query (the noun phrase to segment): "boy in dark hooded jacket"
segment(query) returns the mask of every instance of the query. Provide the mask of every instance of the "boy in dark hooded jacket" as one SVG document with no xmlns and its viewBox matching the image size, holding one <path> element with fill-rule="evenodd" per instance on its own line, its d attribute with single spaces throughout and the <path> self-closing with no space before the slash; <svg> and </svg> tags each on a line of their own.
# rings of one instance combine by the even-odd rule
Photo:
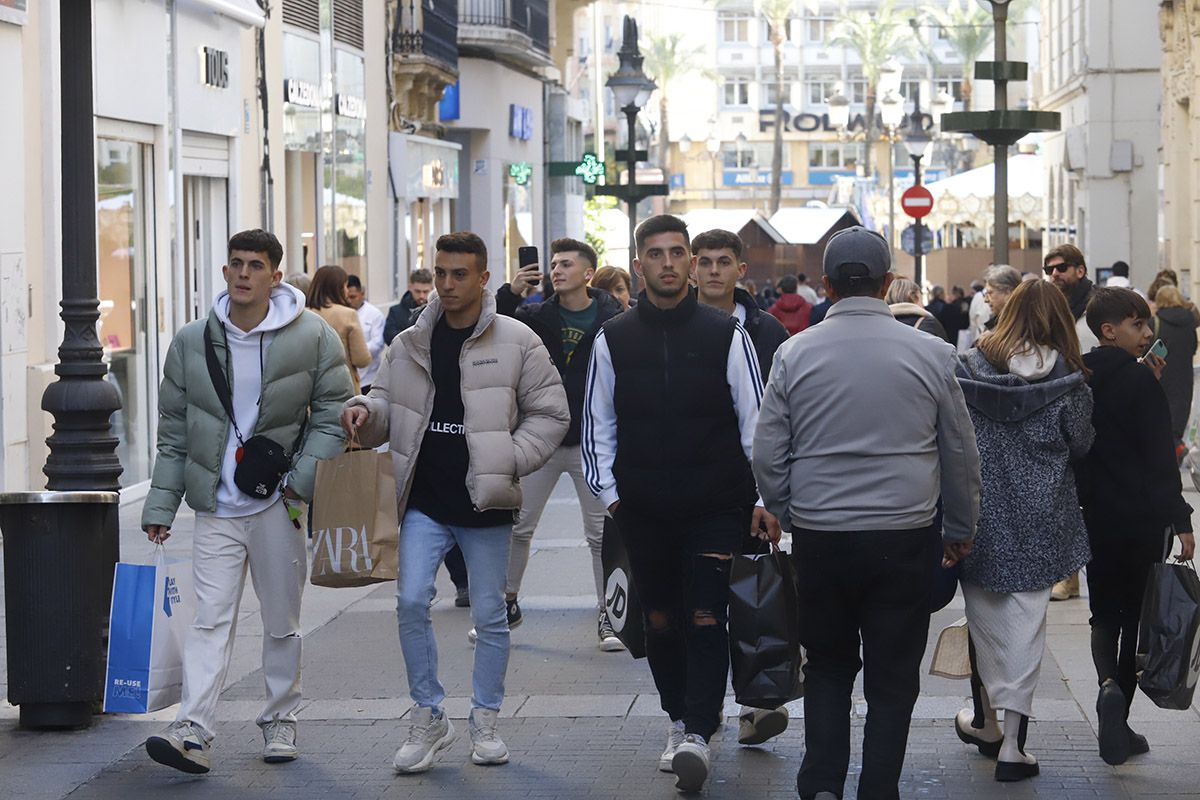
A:
<svg viewBox="0 0 1200 800">
<path fill-rule="evenodd" d="M 1128 728 L 1127 719 L 1136 686 L 1135 658 L 1142 599 L 1151 564 L 1164 560 L 1171 529 L 1180 541 L 1181 553 L 1176 560 L 1191 560 L 1194 550 L 1190 507 L 1183 498 L 1167 399 L 1155 375 L 1162 362 L 1156 355 L 1143 356 L 1151 343 L 1150 308 L 1138 294 L 1125 288 L 1098 288 L 1093 293 L 1086 310 L 1087 324 L 1101 344 L 1084 356 L 1094 400 L 1093 423 L 1096 435 L 1079 484 L 1092 555 L 1088 570 L 1092 654 L 1101 687 L 1097 703 L 1100 755 L 1108 764 L 1122 764 L 1130 755 L 1148 752 L 1146 739 Z"/>
</svg>

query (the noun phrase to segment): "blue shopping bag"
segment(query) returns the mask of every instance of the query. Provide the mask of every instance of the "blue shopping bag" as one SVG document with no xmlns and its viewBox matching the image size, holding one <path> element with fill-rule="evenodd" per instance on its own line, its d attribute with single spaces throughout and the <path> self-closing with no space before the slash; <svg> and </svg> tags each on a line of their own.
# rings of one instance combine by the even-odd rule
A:
<svg viewBox="0 0 1200 800">
<path fill-rule="evenodd" d="M 158 546 L 152 564 L 122 563 L 116 564 L 110 615 L 110 631 L 103 711 L 113 713 L 145 713 L 179 703 L 182 685 L 182 658 L 184 637 L 194 615 L 194 598 L 192 590 L 190 562 L 178 559 L 166 559 L 163 547 Z"/>
</svg>

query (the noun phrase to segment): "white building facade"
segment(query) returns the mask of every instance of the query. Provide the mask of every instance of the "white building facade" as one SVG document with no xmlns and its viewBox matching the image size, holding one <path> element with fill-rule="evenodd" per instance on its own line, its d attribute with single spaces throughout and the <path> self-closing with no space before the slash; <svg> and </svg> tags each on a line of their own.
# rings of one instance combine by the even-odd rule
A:
<svg viewBox="0 0 1200 800">
<path fill-rule="evenodd" d="M 1103 279 L 1115 260 L 1129 262 L 1133 284 L 1144 289 L 1152 280 L 1159 266 L 1159 154 L 1161 135 L 1161 46 L 1156 13 L 1136 3 L 1090 3 L 1085 0 L 1042 0 L 1040 25 L 1042 95 L 1037 107 L 1062 114 L 1062 131 L 1045 136 L 1042 147 L 1046 162 L 1046 226 L 1043 245 L 1046 250 L 1062 243 L 1073 243 L 1083 251 L 1092 280 Z"/>
<path fill-rule="evenodd" d="M 361 36 L 363 29 L 383 30 L 383 8 L 374 4 L 324 0 L 285 0 L 266 16 L 253 0 L 93 0 L 93 43 L 99 339 L 123 408 L 111 418 L 122 467 L 123 497 L 134 500 L 146 490 L 156 447 L 158 389 L 168 345 L 179 327 L 206 314 L 223 283 L 220 274 L 230 233 L 259 226 L 274 231 L 285 246 L 285 272 L 311 271 L 332 262 L 360 275 L 381 306 L 395 296 L 387 164 L 385 38 Z M 51 381 L 61 338 L 61 220 L 59 14 L 71 11 L 61 0 L 8 4 L 0 11 L 0 59 L 8 79 L 0 86 L 0 99 L 17 111 L 16 124 L 5 125 L 0 168 L 8 189 L 0 201 L 0 429 L 0 470 L 5 490 L 40 489 L 52 419 L 40 409 L 42 395 Z M 293 39 L 317 43 L 313 62 L 297 61 Z M 365 124 L 372 112 L 381 116 L 377 133 Z M 309 171 L 293 152 L 312 153 Z M 305 87 L 292 69 L 304 69 Z"/>
</svg>

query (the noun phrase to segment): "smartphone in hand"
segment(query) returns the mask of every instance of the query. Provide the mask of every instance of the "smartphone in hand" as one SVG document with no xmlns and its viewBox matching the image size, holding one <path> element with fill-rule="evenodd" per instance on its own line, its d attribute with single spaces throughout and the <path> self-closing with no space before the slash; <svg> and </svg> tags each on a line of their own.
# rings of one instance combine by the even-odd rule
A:
<svg viewBox="0 0 1200 800">
<path fill-rule="evenodd" d="M 1165 360 L 1168 352 L 1167 348 L 1161 339 L 1156 339 L 1143 358 L 1144 359 L 1148 356 L 1153 355 Z"/>
<path fill-rule="evenodd" d="M 541 281 L 539 252 L 537 246 L 523 246 L 518 249 L 518 261 L 519 269 L 523 271 L 530 267 L 537 267 L 539 272 L 535 275 L 531 275 L 526 278 L 527 282 L 536 287 Z"/>
</svg>

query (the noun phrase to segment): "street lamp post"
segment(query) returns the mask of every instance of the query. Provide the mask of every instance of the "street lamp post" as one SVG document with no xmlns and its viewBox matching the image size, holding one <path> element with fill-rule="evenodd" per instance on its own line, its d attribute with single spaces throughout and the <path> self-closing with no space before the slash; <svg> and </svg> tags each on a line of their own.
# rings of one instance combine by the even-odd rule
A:
<svg viewBox="0 0 1200 800">
<path fill-rule="evenodd" d="M 61 127 L 62 209 L 62 318 L 65 329 L 54 372 L 59 378 L 45 389 L 41 408 L 54 416 L 54 432 L 47 440 L 49 454 L 44 469 L 48 490 L 118 490 L 122 468 L 115 451 L 119 440 L 111 433 L 110 417 L 122 406 L 116 387 L 105 380 L 108 370 L 102 359 L 102 348 L 96 331 L 99 317 L 97 290 L 96 195 L 92 55 L 92 12 L 91 3 L 64 5 L 60 26 L 62 123 Z"/>
<path fill-rule="evenodd" d="M 888 181 L 889 225 L 888 238 L 889 246 L 894 249 L 896 245 L 895 226 L 895 204 L 894 145 L 899 127 L 903 119 L 903 101 L 898 92 L 890 91 L 880 99 L 881 117 L 885 131 L 884 137 L 888 144 Z"/>
<path fill-rule="evenodd" d="M 1055 131 L 1060 129 L 1061 118 L 1057 112 L 1008 109 L 1007 86 L 1010 81 L 1024 81 L 1028 79 L 1028 63 L 1007 61 L 1006 28 L 1009 0 L 987 0 L 991 5 L 993 14 L 995 62 L 975 62 L 975 80 L 992 80 L 995 86 L 995 109 L 991 111 L 968 111 L 945 114 L 942 120 L 943 131 L 969 133 L 993 146 L 995 154 L 994 223 L 994 263 L 1009 264 L 1007 160 L 1008 148 L 1029 133 L 1040 131 Z"/>
<path fill-rule="evenodd" d="M 648 159 L 648 153 L 636 149 L 636 117 L 657 87 L 654 81 L 648 78 L 642 69 L 643 57 L 639 50 L 637 23 L 631 16 L 624 16 L 623 42 L 618 54 L 619 68 L 605 83 L 613 92 L 617 103 L 626 117 L 628 142 L 625 151 L 618 150 L 615 157 L 626 164 L 628 179 L 625 185 L 607 185 L 595 188 L 597 194 L 615 196 L 627 202 L 629 217 L 629 245 L 630 277 L 636 292 L 636 274 L 633 269 L 633 261 L 636 256 L 635 234 L 637 221 L 637 204 L 645 197 L 668 194 L 668 187 L 664 184 L 638 186 L 636 171 L 638 161 Z"/>
<path fill-rule="evenodd" d="M 914 96 L 914 109 L 910 118 L 910 128 L 904 142 L 914 165 L 914 186 L 921 186 L 921 161 L 929 153 L 932 143 L 932 138 L 924 128 L 924 122 L 920 106 L 920 87 L 918 86 Z M 916 217 L 914 229 L 914 279 L 918 286 L 923 286 L 923 225 L 921 217 Z"/>
</svg>

